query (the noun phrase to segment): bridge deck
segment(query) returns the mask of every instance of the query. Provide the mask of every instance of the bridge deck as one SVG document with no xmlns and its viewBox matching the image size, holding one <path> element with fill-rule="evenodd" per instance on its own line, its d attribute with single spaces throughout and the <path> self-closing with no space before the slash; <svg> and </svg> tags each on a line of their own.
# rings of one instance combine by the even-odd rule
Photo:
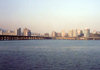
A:
<svg viewBox="0 0 100 70">
<path fill-rule="evenodd" d="M 51 37 L 47 37 L 39 36 L 18 36 L 6 35 L 0 35 L 0 40 L 38 40 L 49 39 L 53 39 Z"/>
</svg>

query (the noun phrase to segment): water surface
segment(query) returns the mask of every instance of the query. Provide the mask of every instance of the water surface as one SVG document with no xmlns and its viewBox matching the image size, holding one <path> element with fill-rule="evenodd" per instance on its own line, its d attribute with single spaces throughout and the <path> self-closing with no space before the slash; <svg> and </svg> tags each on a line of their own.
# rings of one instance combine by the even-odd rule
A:
<svg viewBox="0 0 100 70">
<path fill-rule="evenodd" d="M 0 70 L 100 70 L 100 41 L 94 40 L 76 40 L 21 40 L 19 41 L 0 41 Z"/>
</svg>

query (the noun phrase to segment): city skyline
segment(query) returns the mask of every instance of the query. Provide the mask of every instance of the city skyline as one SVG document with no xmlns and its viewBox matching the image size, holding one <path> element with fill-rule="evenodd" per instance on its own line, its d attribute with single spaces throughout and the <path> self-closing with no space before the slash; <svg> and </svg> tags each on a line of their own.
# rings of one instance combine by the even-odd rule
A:
<svg viewBox="0 0 100 70">
<path fill-rule="evenodd" d="M 62 40 L 60 39 L 73 40 L 100 40 L 100 31 L 95 31 L 93 32 L 92 33 L 90 29 L 79 30 L 79 29 L 70 30 L 69 32 L 65 32 L 64 30 L 60 32 L 52 31 L 52 33 L 37 33 L 31 32 L 31 30 L 27 28 L 22 29 L 20 28 L 17 29 L 12 31 L 10 30 L 4 30 L 0 29 L 0 36 L 1 38 L 0 39 L 3 40 L 27 40 L 25 39 L 29 40 L 32 39 L 30 40 L 43 39 L 57 39 Z"/>
<path fill-rule="evenodd" d="M 16 31 L 18 30 L 22 32 L 24 31 L 24 29 L 27 29 L 30 30 L 32 33 L 39 33 L 39 32 L 34 32 L 30 28 L 26 28 L 26 27 L 22 28 L 20 27 L 13 30 L 13 29 L 5 29 L 5 28 L 0 28 L 0 30 L 5 32 L 5 31 L 12 31 L 13 32 L 13 31 Z M 60 31 L 56 31 L 54 30 L 50 32 L 51 33 L 51 32 L 65 32 L 68 33 L 69 31 L 73 31 L 73 30 L 81 30 L 84 31 L 85 29 L 90 29 L 91 34 L 92 32 L 99 32 L 100 30 L 99 31 L 95 30 L 95 31 L 92 31 L 90 28 L 84 28 L 84 29 L 74 29 L 74 28 L 69 30 L 69 31 L 66 31 L 66 30 L 60 30 Z M 49 32 L 44 32 L 44 33 L 49 33 Z M 41 33 L 41 32 L 40 32 Z"/>
<path fill-rule="evenodd" d="M 91 30 L 88 32 L 92 33 L 94 33 L 98 32 L 96 33 L 100 32 L 100 31 L 94 30 L 96 31 L 90 31 L 92 30 L 88 28 L 80 29 L 72 29 L 68 31 L 62 30 L 58 32 L 59 31 L 54 31 L 54 30 L 49 33 L 49 32 L 40 33 L 38 32 L 31 32 L 33 31 L 28 28 L 18 28 L 14 30 L 10 29 L 11 30 L 7 30 L 3 28 L 0 28 L 0 31 L 5 32 L 9 32 L 7 33 L 12 32 L 17 32 L 19 33 L 15 33 L 19 36 L 20 36 L 20 34 L 24 32 L 25 31 L 24 35 L 25 33 L 26 35 L 26 31 L 30 32 L 34 34 L 34 33 L 41 34 L 47 33 L 52 34 L 52 32 L 60 33 L 64 34 L 65 33 L 74 32 L 78 32 L 82 31 L 83 32 L 88 29 L 89 30 Z"/>
<path fill-rule="evenodd" d="M 16 0 L 18 1 L 10 0 L 1 0 L 0 3 L 0 21 L 0 28 L 3 28 L 9 30 L 14 30 L 20 27 L 23 28 L 28 28 L 33 32 L 44 33 L 46 32 L 51 33 L 53 31 L 62 32 L 60 31 L 65 30 L 67 32 L 72 29 L 81 29 L 81 30 L 85 28 L 86 27 L 91 29 L 91 31 L 95 30 L 100 31 L 100 27 L 99 29 L 100 23 L 100 19 L 99 21 L 100 15 L 100 11 L 99 9 L 100 5 L 100 1 L 98 0 L 66 0 L 28 0 L 30 1 L 24 0 Z"/>
</svg>

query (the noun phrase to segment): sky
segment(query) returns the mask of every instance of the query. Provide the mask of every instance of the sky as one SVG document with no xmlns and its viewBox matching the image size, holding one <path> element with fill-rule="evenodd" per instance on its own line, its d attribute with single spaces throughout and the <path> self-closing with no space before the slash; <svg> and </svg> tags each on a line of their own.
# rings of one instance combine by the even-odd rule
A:
<svg viewBox="0 0 100 70">
<path fill-rule="evenodd" d="M 24 28 L 28 28 L 33 32 L 43 33 L 48 32 L 48 33 L 53 31 L 60 32 L 63 30 L 67 32 L 72 29 L 81 29 L 90 28 L 92 30 L 96 30 L 100 31 L 100 0 L 0 0 L 0 28 L 12 30 L 14 30 L 20 27 L 23 29 Z"/>
</svg>

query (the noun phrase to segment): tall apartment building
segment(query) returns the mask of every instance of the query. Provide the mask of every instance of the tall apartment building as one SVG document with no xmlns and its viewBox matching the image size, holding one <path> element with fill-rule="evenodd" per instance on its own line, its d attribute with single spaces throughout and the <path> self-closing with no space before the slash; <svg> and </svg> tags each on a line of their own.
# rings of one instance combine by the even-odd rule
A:
<svg viewBox="0 0 100 70">
<path fill-rule="evenodd" d="M 20 28 L 18 29 L 17 30 L 17 36 L 21 36 L 21 28 Z"/>
<path fill-rule="evenodd" d="M 26 27 L 23 31 L 23 35 L 26 36 L 31 36 L 31 31 L 28 29 Z"/>
<path fill-rule="evenodd" d="M 90 35 L 90 29 L 85 29 L 84 32 L 84 37 L 89 37 Z"/>
</svg>

